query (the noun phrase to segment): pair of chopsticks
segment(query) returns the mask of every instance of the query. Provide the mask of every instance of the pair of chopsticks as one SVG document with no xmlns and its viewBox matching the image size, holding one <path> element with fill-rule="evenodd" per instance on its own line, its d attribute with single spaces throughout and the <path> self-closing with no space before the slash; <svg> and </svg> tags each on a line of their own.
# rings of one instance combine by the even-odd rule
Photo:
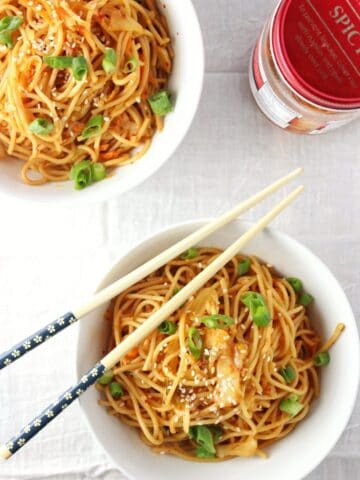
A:
<svg viewBox="0 0 360 480">
<path fill-rule="evenodd" d="M 6 460 L 19 450 L 41 430 L 65 409 L 100 378 L 106 370 L 112 369 L 120 360 L 126 354 L 141 342 L 156 328 L 221 269 L 252 239 L 259 233 L 279 214 L 297 198 L 305 187 L 301 186 L 294 190 L 285 198 L 281 201 L 220 255 L 208 266 L 140 326 L 111 351 L 81 378 L 79 382 L 67 390 L 53 403 L 24 427 L 17 435 L 0 447 L 0 457 Z M 294 179 L 302 173 L 303 169 L 299 168 L 264 189 L 221 216 L 185 238 L 109 286 L 97 293 L 84 304 L 71 312 L 65 314 L 16 345 L 4 353 L 0 355 L 0 369 L 9 365 L 87 314 L 110 300 L 135 283 L 139 281 L 165 264 L 239 216 Z"/>
</svg>

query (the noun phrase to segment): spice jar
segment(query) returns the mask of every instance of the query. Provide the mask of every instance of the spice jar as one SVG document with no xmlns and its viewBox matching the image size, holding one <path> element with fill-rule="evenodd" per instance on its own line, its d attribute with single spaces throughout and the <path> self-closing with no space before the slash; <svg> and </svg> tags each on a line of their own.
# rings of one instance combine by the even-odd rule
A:
<svg viewBox="0 0 360 480">
<path fill-rule="evenodd" d="M 360 117 L 360 0 L 282 0 L 265 26 L 253 52 L 250 68 L 250 85 L 257 104 L 268 119 L 283 129 L 303 134 L 320 134 L 339 127 Z"/>
</svg>

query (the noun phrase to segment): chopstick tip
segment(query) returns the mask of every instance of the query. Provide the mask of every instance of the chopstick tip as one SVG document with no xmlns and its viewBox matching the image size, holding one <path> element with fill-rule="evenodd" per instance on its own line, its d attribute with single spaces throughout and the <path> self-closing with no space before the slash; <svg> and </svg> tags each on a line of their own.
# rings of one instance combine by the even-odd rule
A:
<svg viewBox="0 0 360 480">
<path fill-rule="evenodd" d="M 0 463 L 3 463 L 11 457 L 12 455 L 8 448 L 4 445 L 0 446 Z"/>
<path fill-rule="evenodd" d="M 305 186 L 302 184 L 296 188 L 293 192 L 295 196 L 297 196 L 302 193 L 305 189 Z"/>
<path fill-rule="evenodd" d="M 293 173 L 294 173 L 295 176 L 297 176 L 304 172 L 304 168 L 303 167 L 299 167 L 295 169 Z"/>
</svg>

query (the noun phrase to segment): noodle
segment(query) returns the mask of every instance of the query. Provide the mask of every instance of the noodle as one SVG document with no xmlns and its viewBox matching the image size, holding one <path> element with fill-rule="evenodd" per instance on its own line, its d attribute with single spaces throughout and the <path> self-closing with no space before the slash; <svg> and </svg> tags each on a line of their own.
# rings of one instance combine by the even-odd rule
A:
<svg viewBox="0 0 360 480">
<path fill-rule="evenodd" d="M 106 407 L 111 415 L 118 417 L 127 424 L 139 430 L 142 440 L 157 452 L 173 454 L 189 460 L 203 460 L 195 456 L 196 443 L 188 436 L 194 426 L 221 427 L 221 436 L 216 446 L 216 457 L 210 460 L 221 460 L 237 456 L 266 456 L 264 448 L 290 433 L 299 422 L 308 414 L 311 403 L 320 390 L 318 369 L 314 365 L 313 358 L 319 349 L 321 340 L 313 328 L 304 306 L 298 304 L 296 293 L 288 281 L 278 276 L 254 257 L 250 257 L 250 267 L 246 274 L 238 276 L 239 262 L 245 258 L 239 255 L 234 258 L 193 297 L 171 316 L 168 320 L 178 327 L 168 335 L 157 330 L 119 362 L 113 370 L 114 378 L 124 389 L 124 396 L 114 399 L 108 386 L 98 385 L 103 395 L 100 404 Z M 107 348 L 111 350 L 148 318 L 222 252 L 214 248 L 198 248 L 196 259 L 177 258 L 118 296 L 111 304 L 104 317 L 112 324 Z M 249 291 L 261 294 L 272 317 L 268 326 L 258 327 L 241 299 Z M 218 314 L 230 316 L 234 323 L 225 328 L 209 328 L 200 321 L 205 316 Z M 189 344 L 189 327 L 196 327 L 201 334 L 203 354 L 196 360 Z M 287 398 L 297 398 L 301 403 L 301 410 L 292 416 L 280 409 L 282 401 Z M 291 382 L 286 382 L 281 372 L 285 366 L 290 366 L 295 375 Z M 332 344 L 343 329 L 340 325 L 331 339 Z"/>
<path fill-rule="evenodd" d="M 165 17 L 159 13 L 155 0 L 39 0 L 31 2 L 27 0 L 0 0 L 0 19 L 9 16 L 22 17 L 23 22 L 13 34 L 14 44 L 12 48 L 0 44 L 0 150 L 3 155 L 7 154 L 23 160 L 22 179 L 26 184 L 37 185 L 51 181 L 68 180 L 71 166 L 85 159 L 101 163 L 108 168 L 126 165 L 135 161 L 146 152 L 156 131 L 162 129 L 163 119 L 153 113 L 148 103 L 149 96 L 166 87 L 172 67 L 173 53 Z M 43 61 L 46 56 L 85 57 L 88 71 L 83 80 L 76 80 L 70 69 L 51 68 Z M 88 121 L 96 115 L 103 116 L 103 124 L 98 135 L 85 139 L 80 136 Z M 53 130 L 47 134 L 32 133 L 29 129 L 29 123 L 40 117 L 53 124 Z M 113 48 L 116 53 L 116 70 L 108 75 L 101 65 L 107 48 Z"/>
</svg>

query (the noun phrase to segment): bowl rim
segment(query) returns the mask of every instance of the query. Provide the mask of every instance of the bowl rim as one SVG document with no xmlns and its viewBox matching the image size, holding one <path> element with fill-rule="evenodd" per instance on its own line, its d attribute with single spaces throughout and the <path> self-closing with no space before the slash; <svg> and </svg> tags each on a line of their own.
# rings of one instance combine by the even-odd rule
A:
<svg viewBox="0 0 360 480">
<path fill-rule="evenodd" d="M 338 427 L 327 446 L 315 460 L 307 464 L 307 467 L 301 472 L 301 476 L 295 478 L 292 480 L 302 480 L 324 461 L 335 446 L 346 429 L 355 407 L 360 385 L 360 346 L 359 331 L 355 317 L 350 303 L 340 283 L 330 269 L 323 260 L 308 247 L 289 235 L 273 227 L 268 226 L 262 232 L 268 232 L 277 238 L 283 239 L 287 242 L 291 243 L 298 249 L 303 250 L 304 253 L 312 256 L 319 262 L 328 276 L 337 286 L 342 295 L 342 301 L 347 308 L 349 313 L 349 317 L 347 323 L 351 322 L 357 334 L 356 350 L 353 354 L 356 361 L 352 368 L 356 382 L 354 386 L 351 400 L 349 403 L 348 410 L 343 419 L 341 426 Z M 103 275 L 94 293 L 96 293 L 108 284 L 108 279 L 113 276 L 125 258 L 137 250 L 142 249 L 151 241 L 158 237 L 163 236 L 178 229 L 189 226 L 196 226 L 200 228 L 202 224 L 212 221 L 214 217 L 201 217 L 201 218 L 189 220 L 182 222 L 177 222 L 163 228 L 158 229 L 141 240 L 114 261 L 107 272 Z M 136 480 L 134 476 L 118 463 L 118 460 L 109 453 L 94 430 L 90 421 L 88 412 L 84 406 L 80 396 L 79 402 L 81 413 L 95 441 L 117 469 L 133 480 Z M 80 371 L 79 364 L 80 359 L 79 355 L 82 327 L 85 323 L 80 323 L 77 333 L 75 369 L 78 379 L 84 373 Z M 243 226 L 247 229 L 254 225 L 254 221 L 238 218 L 223 227 L 236 223 Z"/>
<path fill-rule="evenodd" d="M 173 156 L 184 140 L 192 125 L 199 107 L 203 89 L 205 73 L 205 48 L 203 35 L 198 15 L 192 0 L 181 0 L 182 6 L 186 4 L 187 9 L 191 12 L 192 20 L 196 28 L 194 35 L 198 55 L 196 61 L 196 74 L 194 83 L 192 89 L 192 100 L 187 119 L 186 125 L 170 146 L 167 151 L 162 160 L 157 163 L 148 171 L 143 170 L 135 176 L 131 177 L 118 193 L 119 183 L 115 182 L 109 186 L 106 187 L 107 182 L 101 182 L 101 185 L 95 185 L 96 189 L 93 191 L 90 189 L 79 193 L 83 194 L 75 197 L 63 195 L 59 197 L 48 194 L 42 196 L 31 195 L 22 197 L 22 195 L 10 189 L 0 190 L 0 197 L 19 204 L 25 202 L 38 205 L 43 201 L 47 205 L 68 206 L 75 203 L 77 205 L 96 204 L 100 204 L 120 196 L 130 191 L 139 186 L 154 175 Z M 66 182 L 53 182 L 55 186 L 65 183 Z"/>
</svg>

